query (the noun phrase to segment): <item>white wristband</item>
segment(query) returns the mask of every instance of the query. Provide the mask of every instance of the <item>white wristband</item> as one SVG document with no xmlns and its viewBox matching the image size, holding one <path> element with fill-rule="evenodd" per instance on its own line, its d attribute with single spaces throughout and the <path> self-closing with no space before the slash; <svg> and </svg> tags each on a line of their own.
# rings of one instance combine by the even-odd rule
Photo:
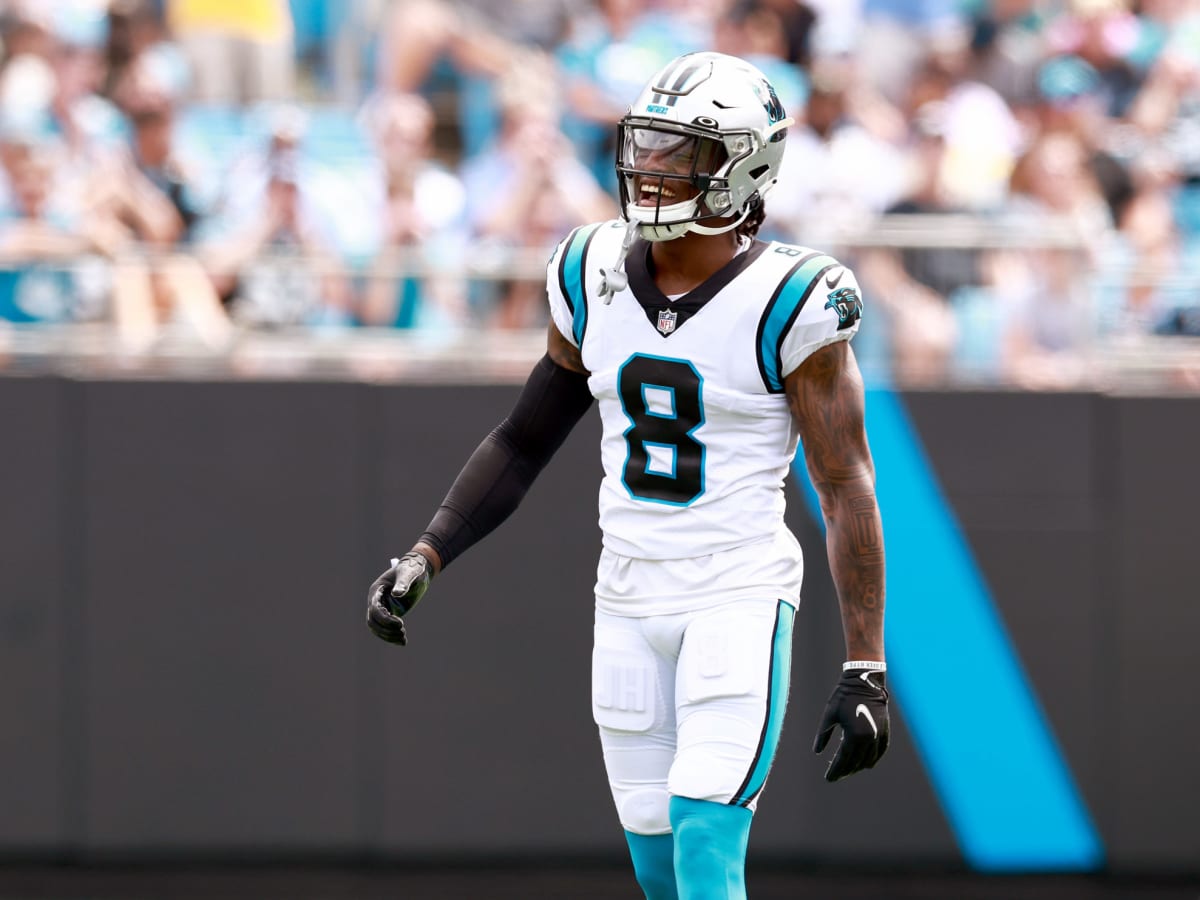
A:
<svg viewBox="0 0 1200 900">
<path fill-rule="evenodd" d="M 859 670 L 878 671 L 885 672 L 887 668 L 886 662 L 878 661 L 848 661 L 843 663 L 843 671 Z"/>
</svg>

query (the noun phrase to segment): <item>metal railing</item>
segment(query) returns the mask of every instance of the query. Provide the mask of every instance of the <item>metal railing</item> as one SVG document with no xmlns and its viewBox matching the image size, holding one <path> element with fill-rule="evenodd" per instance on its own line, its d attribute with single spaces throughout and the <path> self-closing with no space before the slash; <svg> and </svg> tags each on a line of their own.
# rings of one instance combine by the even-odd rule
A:
<svg viewBox="0 0 1200 900">
<path fill-rule="evenodd" d="M 852 266 L 862 284 L 875 333 L 868 337 L 866 325 L 855 345 L 869 378 L 887 378 L 905 386 L 999 386 L 1116 390 L 1200 390 L 1200 337 L 1138 333 L 1105 334 L 1096 298 L 1102 290 L 1168 289 L 1185 298 L 1193 285 L 1187 273 L 1163 273 L 1149 280 L 1136 266 L 1099 271 L 1094 240 L 1063 221 L 999 219 L 965 216 L 890 216 L 853 229 L 825 230 L 815 244 Z M 25 324 L 0 323 L 0 373 L 54 372 L 85 377 L 332 378 L 364 380 L 479 382 L 520 381 L 545 348 L 545 323 L 514 331 L 490 329 L 476 309 L 469 316 L 431 328 L 404 329 L 347 325 L 278 326 L 267 329 L 236 325 L 222 341 L 205 340 L 179 321 L 160 327 L 153 340 L 132 347 L 110 320 Z M 998 357 L 996 300 L 987 284 L 961 283 L 948 304 L 965 304 L 963 291 L 972 292 L 976 319 L 956 308 L 951 315 L 959 332 L 940 365 L 906 370 L 894 345 L 910 311 L 902 287 L 883 276 L 924 252 L 961 251 L 986 265 L 1009 253 L 1039 277 L 1047 276 L 1047 260 L 1055 260 L 1063 278 L 1088 295 L 1083 299 L 1086 339 L 1068 352 L 1045 355 L 1052 372 L 1056 360 L 1072 378 L 1025 379 Z M 360 289 L 372 279 L 439 280 L 461 298 L 475 285 L 519 282 L 538 288 L 544 281 L 549 248 L 469 247 L 452 257 L 410 250 L 350 272 L 329 261 L 291 260 L 306 266 L 311 277 L 346 273 Z M 971 358 L 970 346 L 986 346 L 985 359 Z M 873 264 L 876 258 L 891 258 L 890 268 Z"/>
</svg>

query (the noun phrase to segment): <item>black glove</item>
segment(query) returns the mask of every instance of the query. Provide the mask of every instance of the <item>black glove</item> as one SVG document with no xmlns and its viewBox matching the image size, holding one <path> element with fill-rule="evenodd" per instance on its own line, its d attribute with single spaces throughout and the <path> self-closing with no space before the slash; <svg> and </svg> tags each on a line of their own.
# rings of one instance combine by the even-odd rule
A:
<svg viewBox="0 0 1200 900">
<path fill-rule="evenodd" d="M 402 617 L 415 607 L 427 590 L 432 578 L 432 569 L 427 559 L 419 553 L 410 552 L 398 559 L 393 559 L 393 565 L 373 582 L 369 590 L 367 621 L 368 627 L 378 637 L 390 643 L 405 645 L 407 641 L 405 626 Z"/>
<path fill-rule="evenodd" d="M 864 769 L 873 767 L 886 752 L 889 742 L 888 692 L 885 686 L 885 671 L 853 668 L 845 671 L 828 700 L 814 743 L 814 752 L 819 754 L 824 750 L 836 726 L 840 725 L 842 730 L 840 743 L 825 773 L 826 780 L 832 782 Z"/>
</svg>

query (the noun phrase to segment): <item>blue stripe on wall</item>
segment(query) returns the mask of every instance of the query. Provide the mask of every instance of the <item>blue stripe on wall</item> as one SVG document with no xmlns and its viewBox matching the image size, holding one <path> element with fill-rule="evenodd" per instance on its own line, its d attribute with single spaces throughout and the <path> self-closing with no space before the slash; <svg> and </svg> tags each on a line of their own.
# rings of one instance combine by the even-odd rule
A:
<svg viewBox="0 0 1200 900">
<path fill-rule="evenodd" d="M 968 863 L 979 871 L 1071 871 L 1096 869 L 1103 861 L 1102 842 L 953 513 L 943 495 L 899 397 L 889 390 L 867 392 L 866 424 L 877 470 L 877 493 L 883 519 L 887 559 L 887 646 L 889 687 L 893 688 L 928 774 Z M 800 454 L 795 461 L 796 475 L 816 521 L 823 521 Z"/>
</svg>

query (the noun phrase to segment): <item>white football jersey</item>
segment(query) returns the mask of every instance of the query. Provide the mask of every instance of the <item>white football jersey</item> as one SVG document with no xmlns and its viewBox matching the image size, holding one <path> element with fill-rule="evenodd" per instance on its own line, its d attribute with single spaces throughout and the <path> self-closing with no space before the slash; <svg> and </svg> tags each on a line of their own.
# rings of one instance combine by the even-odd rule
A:
<svg viewBox="0 0 1200 900">
<path fill-rule="evenodd" d="M 784 482 L 797 447 L 797 435 L 784 393 L 783 379 L 819 348 L 855 334 L 862 308 L 855 276 L 831 257 L 803 247 L 756 241 L 697 289 L 672 301 L 654 283 L 649 243 L 637 239 L 624 262 L 629 284 L 606 303 L 601 298 L 602 268 L 611 270 L 619 255 L 626 224 L 618 220 L 577 228 L 557 248 L 548 266 L 547 283 L 553 320 L 566 339 L 579 348 L 602 419 L 602 480 L 598 507 L 605 548 L 624 557 L 659 560 L 699 557 L 775 538 L 783 526 Z"/>
</svg>

